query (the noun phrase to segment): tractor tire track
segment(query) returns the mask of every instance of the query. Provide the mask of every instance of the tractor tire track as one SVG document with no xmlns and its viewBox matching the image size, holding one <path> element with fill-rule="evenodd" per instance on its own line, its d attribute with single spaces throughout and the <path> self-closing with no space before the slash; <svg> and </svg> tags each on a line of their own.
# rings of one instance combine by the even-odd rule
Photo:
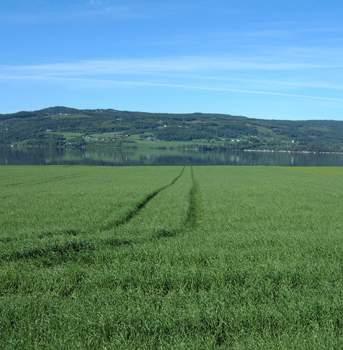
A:
<svg viewBox="0 0 343 350">
<path fill-rule="evenodd" d="M 76 259 L 79 254 L 84 253 L 89 253 L 95 251 L 96 247 L 93 241 L 85 240 L 71 240 L 61 243 L 55 243 L 47 245 L 31 247 L 27 247 L 22 249 L 11 252 L 5 252 L 0 255 L 0 263 L 4 263 L 26 261 L 39 261 L 41 264 L 49 266 L 57 265 L 68 261 Z"/>
<path fill-rule="evenodd" d="M 136 216 L 140 213 L 141 210 L 145 208 L 147 204 L 159 194 L 163 191 L 169 188 L 175 184 L 182 176 L 184 172 L 185 168 L 186 167 L 183 167 L 180 173 L 168 184 L 163 186 L 147 195 L 132 208 L 122 217 L 118 219 L 113 222 L 110 222 L 105 225 L 101 227 L 101 231 L 104 231 L 127 224 L 130 221 Z"/>
<path fill-rule="evenodd" d="M 67 229 L 59 231 L 46 231 L 41 233 L 38 237 L 40 239 L 57 235 L 69 236 L 74 236 L 74 239 L 41 247 L 32 247 L 22 250 L 16 251 L 0 256 L 0 262 L 18 262 L 22 260 L 38 260 L 40 264 L 52 266 L 59 263 L 59 261 L 64 262 L 73 260 L 82 253 L 91 253 L 105 246 L 109 246 L 113 248 L 119 248 L 135 246 L 144 243 L 152 242 L 157 239 L 168 238 L 173 238 L 179 234 L 194 229 L 198 223 L 200 203 L 199 202 L 199 187 L 194 175 L 193 170 L 191 167 L 192 185 L 189 194 L 189 204 L 186 216 L 179 228 L 172 230 L 166 229 L 162 230 L 156 235 L 147 239 L 134 240 L 117 238 L 97 239 L 75 240 L 76 236 L 83 231 L 72 229 Z M 100 232 L 124 225 L 137 216 L 146 205 L 161 192 L 174 185 L 184 174 L 185 168 L 184 166 L 180 173 L 169 183 L 150 193 L 134 206 L 126 215 L 119 219 L 100 228 Z M 6 238 L 3 243 L 8 243 Z"/>
<path fill-rule="evenodd" d="M 127 223 L 132 219 L 154 198 L 160 193 L 168 188 L 172 186 L 180 179 L 184 172 L 185 168 L 184 166 L 181 171 L 169 184 L 165 185 L 158 189 L 150 193 L 141 200 L 122 217 L 113 222 L 110 222 L 105 225 L 98 227 L 94 227 L 94 230 L 101 232 L 109 230 L 113 228 L 121 226 Z M 85 233 L 82 229 L 69 228 L 58 230 L 47 230 L 43 231 L 38 234 L 27 237 L 27 240 L 30 241 L 35 237 L 39 239 L 50 238 L 57 236 L 73 236 L 75 237 L 84 233 Z M 0 238 L 0 243 L 6 244 L 17 240 L 17 238 L 8 237 Z M 114 244 L 112 240 L 109 240 L 109 244 L 114 246 L 122 244 L 116 244 L 119 242 L 114 242 Z"/>
<path fill-rule="evenodd" d="M 188 208 L 184 219 L 178 228 L 172 229 L 163 229 L 158 232 L 154 237 L 156 239 L 162 239 L 173 238 L 177 236 L 186 232 L 189 232 L 195 229 L 199 226 L 201 219 L 202 213 L 201 195 L 199 185 L 195 177 L 193 168 L 191 165 L 191 175 L 192 183 L 191 187 L 189 191 L 188 200 Z"/>
<path fill-rule="evenodd" d="M 184 226 L 189 229 L 195 229 L 199 224 L 201 217 L 202 208 L 201 201 L 201 194 L 199 185 L 195 177 L 193 168 L 191 165 L 191 170 L 192 186 L 189 193 L 189 203 L 188 210 L 185 222 L 184 221 Z"/>
<path fill-rule="evenodd" d="M 41 185 L 49 183 L 59 182 L 60 181 L 78 178 L 82 176 L 82 174 L 71 174 L 73 175 L 58 176 L 52 177 L 44 180 L 31 182 L 25 182 L 11 183 L 3 185 L 1 186 L 5 188 L 8 187 L 12 187 L 24 185 L 34 186 L 37 185 Z"/>
</svg>

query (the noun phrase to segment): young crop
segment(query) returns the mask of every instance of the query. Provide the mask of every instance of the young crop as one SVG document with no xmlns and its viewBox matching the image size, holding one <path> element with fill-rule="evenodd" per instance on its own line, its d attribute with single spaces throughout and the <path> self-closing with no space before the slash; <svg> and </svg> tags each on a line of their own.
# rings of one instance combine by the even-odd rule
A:
<svg viewBox="0 0 343 350">
<path fill-rule="evenodd" d="M 2 167 L 0 181 L 0 349 L 95 349 L 150 349 L 154 348 L 193 349 L 338 349 L 343 347 L 343 295 L 342 258 L 343 254 L 342 181 L 343 170 L 338 168 L 219 167 L 55 167 Z"/>
</svg>

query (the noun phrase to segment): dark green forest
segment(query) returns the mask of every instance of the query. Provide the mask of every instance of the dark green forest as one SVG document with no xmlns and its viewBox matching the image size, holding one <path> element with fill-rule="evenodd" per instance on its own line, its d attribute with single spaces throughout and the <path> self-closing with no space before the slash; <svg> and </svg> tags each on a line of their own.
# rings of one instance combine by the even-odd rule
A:
<svg viewBox="0 0 343 350">
<path fill-rule="evenodd" d="M 204 148 L 224 148 L 242 150 L 276 150 L 326 152 L 343 152 L 343 121 L 318 120 L 296 121 L 256 119 L 238 116 L 219 114 L 205 114 L 201 113 L 183 114 L 153 113 L 121 111 L 110 109 L 79 110 L 65 107 L 53 107 L 31 112 L 21 112 L 10 114 L 0 114 L 0 145 L 14 145 L 37 146 L 49 144 L 58 147 L 83 147 L 89 144 L 107 143 L 120 145 L 125 144 L 135 146 L 142 144 L 164 147 L 166 145 L 197 145 Z"/>
</svg>

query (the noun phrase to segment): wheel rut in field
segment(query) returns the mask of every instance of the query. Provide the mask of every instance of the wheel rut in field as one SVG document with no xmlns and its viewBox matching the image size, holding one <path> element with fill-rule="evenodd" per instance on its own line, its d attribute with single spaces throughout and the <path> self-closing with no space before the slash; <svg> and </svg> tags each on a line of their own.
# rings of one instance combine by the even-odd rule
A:
<svg viewBox="0 0 343 350">
<path fill-rule="evenodd" d="M 171 182 L 152 192 L 147 195 L 122 217 L 113 222 L 110 222 L 105 225 L 98 227 L 94 227 L 94 230 L 105 231 L 117 227 L 121 226 L 127 223 L 137 215 L 149 202 L 161 192 L 175 184 L 181 177 L 184 173 L 185 167 L 183 167 L 181 171 Z M 70 228 L 66 228 L 59 230 L 47 230 L 40 232 L 42 233 L 37 234 L 37 238 L 41 239 L 58 236 L 76 236 L 80 235 L 86 232 L 80 229 Z M 4 239 L 0 237 L 0 243 L 7 243 L 18 239 L 14 239 L 5 237 Z M 111 241 L 109 241 L 113 246 L 118 245 L 122 244 L 116 244 Z M 124 245 L 128 242 L 124 241 Z"/>
<path fill-rule="evenodd" d="M 101 231 L 104 231 L 127 224 L 130 221 L 136 216 L 140 213 L 140 211 L 146 207 L 146 205 L 160 193 L 165 190 L 174 185 L 182 176 L 184 172 L 185 168 L 186 167 L 183 167 L 180 173 L 169 183 L 148 194 L 132 208 L 121 218 L 120 218 L 113 222 L 110 222 L 105 225 L 101 227 Z"/>
<path fill-rule="evenodd" d="M 110 222 L 105 225 L 99 227 L 95 227 L 94 230 L 104 231 L 121 226 L 127 223 L 132 219 L 154 198 L 160 193 L 170 187 L 174 185 L 182 176 L 185 170 L 185 167 L 183 167 L 179 174 L 169 183 L 152 192 L 147 195 L 132 208 L 122 217 L 113 222 Z M 58 236 L 76 236 L 80 235 L 85 232 L 79 229 L 69 228 L 58 230 L 46 230 L 38 234 L 36 238 L 41 239 Z M 125 239 L 121 245 L 120 240 L 109 240 L 109 244 L 113 246 L 127 245 L 128 242 Z M 17 240 L 16 238 L 6 237 L 0 237 L 0 243 L 6 244 L 11 242 Z M 27 239 L 31 240 L 31 237 Z"/>
<path fill-rule="evenodd" d="M 200 195 L 199 186 L 195 178 L 192 166 L 191 171 L 192 185 L 189 191 L 188 205 L 188 209 L 184 219 L 180 226 L 174 229 L 164 229 L 158 232 L 153 238 L 137 240 L 133 239 L 110 238 L 97 240 L 92 239 L 88 240 L 68 240 L 62 243 L 58 243 L 42 247 L 33 247 L 18 251 L 14 251 L 8 255 L 0 256 L 0 262 L 8 261 L 33 260 L 45 258 L 58 261 L 56 260 L 66 261 L 75 259 L 80 253 L 87 253 L 100 249 L 103 245 L 115 248 L 126 247 L 159 239 L 173 238 L 183 232 L 195 229 L 198 224 L 200 215 Z M 180 173 L 169 183 L 150 193 L 139 202 L 123 217 L 116 221 L 103 226 L 100 230 L 103 231 L 123 225 L 127 223 L 132 219 L 139 214 L 142 209 L 154 198 L 160 193 L 175 184 L 184 175 L 185 167 L 183 167 Z M 82 231 L 74 229 L 64 229 L 66 230 L 46 231 L 41 233 L 37 238 L 41 239 L 54 236 L 67 236 L 76 238 Z M 3 243 L 8 243 L 5 238 Z M 53 265 L 53 262 L 48 263 Z"/>
<path fill-rule="evenodd" d="M 186 218 L 184 225 L 186 228 L 193 229 L 197 227 L 199 223 L 201 215 L 201 195 L 199 185 L 195 177 L 193 167 L 191 167 L 192 186 L 189 193 L 189 203 L 188 210 Z"/>
<path fill-rule="evenodd" d="M 186 231 L 190 231 L 195 229 L 199 224 L 201 217 L 201 195 L 199 185 L 195 177 L 193 168 L 191 165 L 191 175 L 192 183 L 191 187 L 189 191 L 188 200 L 188 207 L 185 218 L 178 228 L 172 229 L 163 229 L 157 232 L 154 238 L 161 239 L 172 238 Z"/>
<path fill-rule="evenodd" d="M 65 180 L 74 179 L 78 178 L 82 176 L 82 174 L 72 174 L 70 175 L 56 176 L 48 178 L 43 180 L 30 182 L 23 182 L 11 183 L 3 185 L 3 187 L 12 187 L 24 185 L 31 186 L 46 184 L 50 183 L 59 182 Z"/>
<path fill-rule="evenodd" d="M 0 255 L 0 263 L 17 262 L 30 260 L 31 261 L 40 261 L 41 264 L 46 265 L 56 265 L 75 259 L 79 254 L 84 253 L 95 251 L 96 247 L 95 243 L 91 241 L 87 240 L 72 240 L 70 241 L 66 241 L 62 243 L 54 243 L 42 246 L 36 246 L 23 248 L 23 249 L 11 252 L 5 252 Z"/>
<path fill-rule="evenodd" d="M 20 237 L 14 236 L 8 236 L 0 237 L 0 243 L 8 243 L 18 241 L 16 242 L 31 241 L 35 239 L 38 241 L 47 238 L 51 238 L 59 236 L 74 237 L 83 233 L 85 233 L 85 231 L 80 230 L 71 228 L 67 228 L 67 229 L 54 230 L 50 230 L 42 231 L 41 233 L 29 236 Z"/>
</svg>

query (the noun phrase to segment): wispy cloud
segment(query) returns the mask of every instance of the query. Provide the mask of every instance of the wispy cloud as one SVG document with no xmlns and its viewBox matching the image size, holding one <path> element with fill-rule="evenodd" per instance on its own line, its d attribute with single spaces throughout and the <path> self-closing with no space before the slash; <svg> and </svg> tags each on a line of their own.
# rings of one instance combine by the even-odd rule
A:
<svg viewBox="0 0 343 350">
<path fill-rule="evenodd" d="M 320 71 L 334 68 L 329 64 L 292 60 L 283 61 L 274 57 L 261 56 L 253 58 L 245 57 L 186 56 L 182 57 L 173 57 L 130 59 L 86 60 L 76 62 L 54 63 L 30 65 L 0 65 L 0 81 L 41 81 L 46 83 L 75 84 L 80 88 L 137 87 L 152 87 L 197 90 L 222 93 L 274 96 L 336 102 L 342 103 L 343 99 L 332 94 L 316 92 L 312 94 L 310 89 L 320 89 L 343 90 L 343 86 L 324 81 L 278 80 L 264 78 L 265 73 L 276 74 L 302 74 L 305 70 Z M 257 71 L 259 78 L 241 78 L 229 77 L 236 72 L 254 75 Z M 343 68 L 343 65 L 335 67 Z"/>
<path fill-rule="evenodd" d="M 0 74 L 4 74 L 8 73 L 15 74 L 34 74 L 50 76 L 80 76 L 102 75 L 117 74 L 141 74 L 163 72 L 208 72 L 251 71 L 285 71 L 315 69 L 323 69 L 342 68 L 343 65 L 333 67 L 331 64 L 325 64 L 300 61 L 278 61 L 273 58 L 264 57 L 255 59 L 232 57 L 226 57 L 186 56 L 185 57 L 159 58 L 125 59 L 94 60 L 73 62 L 30 65 L 4 65 L 0 66 Z"/>
<path fill-rule="evenodd" d="M 178 76 L 181 78 L 186 78 L 190 80 L 213 82 L 219 82 L 223 83 L 227 82 L 234 83 L 240 83 L 252 85 L 252 84 L 262 86 L 271 86 L 275 88 L 298 88 L 321 89 L 334 90 L 343 91 L 343 84 L 332 82 L 325 80 L 321 81 L 313 80 L 291 80 L 293 79 L 285 80 L 280 79 L 276 80 L 274 79 L 254 78 L 243 78 L 225 77 L 217 75 L 204 75 L 189 74 Z M 163 74 L 161 75 L 167 78 L 174 78 L 176 77 L 175 73 L 174 75 Z"/>
<path fill-rule="evenodd" d="M 231 86 L 224 85 L 220 86 L 213 86 L 197 84 L 177 83 L 171 83 L 167 81 L 126 80 L 116 79 L 83 78 L 71 77 L 52 77 L 33 75 L 25 75 L 21 76 L 0 76 L 0 80 L 22 80 L 41 81 L 61 83 L 69 86 L 76 83 L 78 88 L 98 88 L 129 87 L 141 87 L 164 88 L 202 91 L 234 94 L 255 95 L 289 97 L 300 99 L 308 99 L 318 101 L 323 101 L 343 103 L 343 98 L 339 98 L 313 95 L 282 92 L 269 90 L 249 89 L 242 89 Z"/>
</svg>

